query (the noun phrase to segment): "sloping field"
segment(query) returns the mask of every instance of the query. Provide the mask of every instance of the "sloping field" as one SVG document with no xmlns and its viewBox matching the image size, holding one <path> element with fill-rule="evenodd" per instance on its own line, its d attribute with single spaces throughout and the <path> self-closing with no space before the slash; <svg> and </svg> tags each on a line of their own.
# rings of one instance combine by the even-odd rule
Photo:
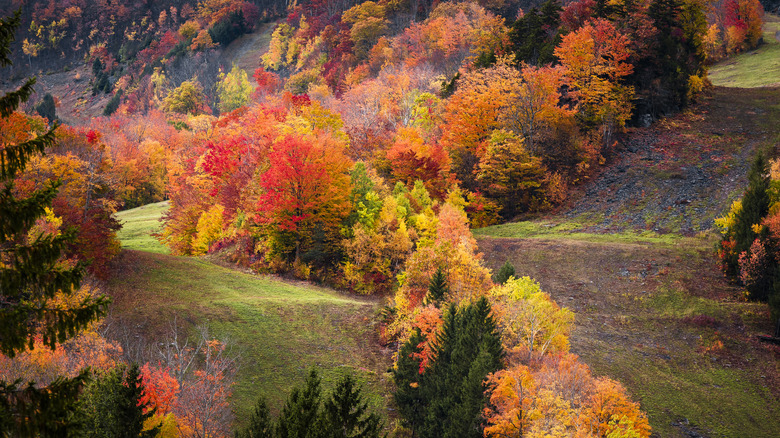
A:
<svg viewBox="0 0 780 438">
<path fill-rule="evenodd" d="M 378 302 L 340 294 L 334 291 L 305 284 L 293 284 L 270 277 L 254 275 L 216 265 L 204 259 L 173 256 L 146 251 L 124 250 L 116 264 L 115 273 L 106 292 L 114 299 L 110 317 L 138 330 L 138 335 L 150 342 L 158 342 L 168 330 L 175 316 L 179 325 L 189 329 L 202 324 L 207 325 L 214 336 L 229 339 L 240 357 L 232 405 L 239 425 L 245 421 L 258 396 L 265 396 L 273 410 L 280 408 L 292 386 L 301 384 L 309 368 L 315 365 L 321 371 L 326 389 L 344 372 L 355 373 L 367 386 L 373 407 L 383 411 L 386 403 L 380 394 L 386 393 L 384 374 L 389 365 L 389 358 L 381 352 L 372 323 Z M 143 230 L 159 225 L 156 220 L 165 208 L 161 203 L 122 213 L 126 229 L 122 235 L 124 247 L 156 250 Z"/>
<path fill-rule="evenodd" d="M 760 342 L 756 335 L 773 333 L 767 304 L 744 302 L 742 290 L 728 283 L 720 272 L 715 257 L 716 234 L 713 223 L 745 189 L 747 171 L 756 149 L 780 146 L 780 88 L 744 89 L 716 87 L 687 111 L 643 129 L 634 129 L 609 167 L 587 184 L 554 214 L 531 221 L 504 224 L 474 231 L 489 268 L 496 269 L 509 260 L 519 274 L 533 277 L 559 303 L 577 314 L 570 348 L 598 373 L 620 380 L 648 414 L 656 437 L 780 437 L 780 347 Z"/>
<path fill-rule="evenodd" d="M 122 223 L 122 227 L 118 233 L 118 237 L 122 244 L 123 249 L 137 250 L 142 251 L 164 254 L 168 254 L 169 250 L 156 239 L 153 234 L 161 232 L 162 228 L 162 224 L 160 220 L 162 215 L 169 207 L 168 201 L 152 204 L 150 204 L 132 209 L 121 211 L 116 214 L 116 218 Z"/>
<path fill-rule="evenodd" d="M 759 342 L 754 335 L 771 332 L 767 305 L 740 302 L 738 289 L 726 284 L 713 259 L 713 239 L 682 238 L 652 241 L 631 235 L 578 235 L 570 237 L 563 233 L 519 239 L 486 237 L 492 230 L 483 230 L 478 240 L 489 267 L 496 269 L 508 260 L 515 266 L 518 274 L 533 277 L 558 303 L 576 312 L 575 329 L 571 339 L 571 349 L 599 375 L 606 375 L 621 381 L 648 414 L 656 437 L 775 437 L 780 429 L 780 348 Z"/>
<path fill-rule="evenodd" d="M 763 39 L 764 43 L 756 49 L 725 60 L 711 67 L 708 75 L 712 83 L 717 86 L 743 88 L 749 88 L 773 86 L 780 86 L 780 16 L 772 14 L 765 14 L 764 30 Z"/>
</svg>

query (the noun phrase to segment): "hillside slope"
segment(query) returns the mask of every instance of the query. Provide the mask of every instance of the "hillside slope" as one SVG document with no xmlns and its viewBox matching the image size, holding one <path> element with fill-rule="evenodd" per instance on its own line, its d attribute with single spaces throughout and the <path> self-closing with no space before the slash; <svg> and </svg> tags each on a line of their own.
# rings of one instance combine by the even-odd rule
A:
<svg viewBox="0 0 780 438">
<path fill-rule="evenodd" d="M 90 83 L 93 74 L 85 64 L 59 71 L 40 71 L 37 77 L 36 92 L 29 101 L 27 111 L 33 113 L 34 106 L 48 93 L 52 95 L 57 103 L 56 113 L 63 123 L 76 126 L 89 124 L 92 118 L 101 117 L 104 109 L 112 95 L 100 93 L 93 96 Z M 233 62 L 246 71 L 251 82 L 254 71 L 261 65 L 261 57 L 268 49 L 275 23 L 264 23 L 256 28 L 252 33 L 243 35 L 223 49 L 219 49 L 219 63 L 228 72 Z M 0 80 L 0 89 L 13 89 L 21 85 L 21 80 L 11 81 L 4 78 Z"/>
<path fill-rule="evenodd" d="M 766 304 L 744 302 L 741 289 L 727 283 L 718 268 L 714 250 L 717 239 L 712 219 L 725 213 L 731 202 L 742 195 L 751 158 L 758 148 L 777 147 L 780 136 L 780 88 L 741 89 L 715 87 L 688 111 L 661 121 L 649 128 L 634 129 L 612 163 L 555 212 L 532 221 L 505 224 L 474 231 L 489 268 L 497 269 L 507 260 L 514 264 L 518 274 L 532 276 L 559 303 L 572 309 L 577 316 L 570 346 L 596 372 L 620 380 L 648 414 L 656 437 L 775 437 L 780 429 L 780 348 L 758 341 L 756 335 L 773 331 Z"/>
<path fill-rule="evenodd" d="M 571 337 L 571 349 L 599 375 L 606 375 L 622 382 L 648 415 L 656 437 L 774 437 L 780 428 L 778 401 L 780 397 L 780 348 L 760 343 L 754 335 L 771 331 L 766 305 L 740 302 L 738 289 L 726 283 L 713 260 L 713 239 L 675 238 L 646 240 L 633 235 L 582 235 L 572 238 L 563 232 L 535 238 L 518 239 L 486 237 L 490 230 L 484 230 L 478 240 L 489 267 L 496 269 L 508 260 L 515 266 L 518 274 L 533 277 L 558 303 L 576 312 L 575 329 Z"/>
<path fill-rule="evenodd" d="M 291 387 L 302 382 L 309 368 L 316 365 L 321 372 L 327 389 L 343 372 L 353 372 L 368 385 L 373 409 L 384 410 L 386 403 L 382 397 L 389 360 L 378 344 L 372 323 L 378 304 L 376 300 L 344 295 L 331 290 L 303 283 L 293 284 L 216 265 L 204 259 L 159 254 L 147 237 L 157 223 L 148 219 L 165 211 L 165 202 L 122 212 L 119 217 L 132 232 L 121 235 L 125 248 L 142 247 L 147 251 L 125 249 L 115 263 L 116 267 L 106 292 L 112 297 L 111 320 L 123 322 L 114 325 L 133 328 L 131 333 L 115 333 L 115 337 L 142 340 L 132 345 L 124 344 L 128 355 L 140 354 L 141 344 L 153 345 L 166 334 L 174 318 L 187 330 L 204 323 L 216 337 L 229 339 L 241 358 L 232 403 L 238 424 L 243 424 L 258 397 L 265 396 L 273 410 L 279 409 Z"/>
<path fill-rule="evenodd" d="M 749 88 L 772 86 L 780 86 L 780 16 L 767 13 L 764 17 L 764 23 L 763 44 L 754 50 L 734 56 L 715 65 L 709 70 L 709 78 L 715 86 Z"/>
<path fill-rule="evenodd" d="M 690 235 L 711 229 L 715 218 L 724 213 L 735 198 L 741 196 L 752 156 L 757 148 L 771 146 L 780 138 L 780 88 L 741 89 L 716 87 L 700 98 L 698 103 L 683 113 L 659 121 L 649 128 L 636 128 L 630 132 L 615 160 L 595 180 L 585 184 L 560 210 L 559 217 L 568 221 L 579 222 L 586 231 L 604 232 L 628 230 L 652 230 L 660 232 L 678 232 Z"/>
</svg>

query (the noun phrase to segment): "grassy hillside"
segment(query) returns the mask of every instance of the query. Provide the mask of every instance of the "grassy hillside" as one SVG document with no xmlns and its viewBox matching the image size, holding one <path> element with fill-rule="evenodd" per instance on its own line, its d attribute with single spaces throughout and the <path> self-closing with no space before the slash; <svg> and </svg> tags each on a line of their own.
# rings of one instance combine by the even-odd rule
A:
<svg viewBox="0 0 780 438">
<path fill-rule="evenodd" d="M 106 291 L 114 300 L 111 311 L 113 318 L 121 318 L 126 325 L 138 328 L 144 338 L 154 340 L 167 331 L 175 315 L 180 324 L 191 327 L 206 323 L 215 336 L 231 340 L 240 356 L 240 365 L 232 403 L 239 425 L 245 420 L 258 396 L 265 396 L 274 409 L 279 408 L 291 387 L 302 382 L 309 367 L 316 366 L 320 369 L 326 386 L 333 383 L 342 372 L 355 372 L 373 394 L 370 402 L 377 410 L 384 410 L 384 373 L 388 366 L 388 358 L 381 353 L 371 324 L 377 305 L 375 301 L 343 295 L 336 292 L 302 283 L 292 284 L 268 277 L 253 275 L 217 265 L 203 259 L 165 255 L 148 236 L 148 231 L 156 227 L 159 216 L 167 206 L 160 203 L 120 213 L 126 228 L 120 236 L 125 249 L 144 249 L 124 251 L 116 264 L 116 272 Z"/>
<path fill-rule="evenodd" d="M 765 14 L 764 34 L 763 36 L 764 44 L 752 51 L 725 60 L 713 66 L 709 72 L 709 77 L 714 85 L 726 87 L 749 88 L 771 86 L 780 86 L 780 41 L 778 41 L 780 29 L 780 16 L 772 14 Z"/>
<path fill-rule="evenodd" d="M 573 310 L 576 316 L 575 329 L 571 339 L 571 349 L 599 375 L 607 375 L 622 382 L 647 413 L 654 431 L 661 437 L 773 437 L 780 428 L 778 400 L 780 394 L 780 349 L 758 342 L 754 335 L 771 331 L 766 305 L 740 302 L 738 290 L 725 282 L 713 260 L 713 238 L 683 238 L 679 236 L 644 237 L 628 234 L 604 235 L 570 234 L 551 231 L 543 236 L 519 239 L 486 237 L 496 230 L 507 236 L 507 227 L 480 230 L 479 244 L 489 266 L 496 269 L 509 259 L 520 275 L 532 276 L 559 303 Z"/>
<path fill-rule="evenodd" d="M 116 214 L 117 219 L 122 223 L 122 229 L 117 233 L 124 249 L 136 250 L 164 254 L 169 254 L 168 248 L 162 245 L 152 234 L 159 233 L 162 229 L 162 225 L 160 221 L 162 214 L 168 209 L 169 203 L 165 202 L 155 203 L 128 210 L 122 211 Z"/>
</svg>

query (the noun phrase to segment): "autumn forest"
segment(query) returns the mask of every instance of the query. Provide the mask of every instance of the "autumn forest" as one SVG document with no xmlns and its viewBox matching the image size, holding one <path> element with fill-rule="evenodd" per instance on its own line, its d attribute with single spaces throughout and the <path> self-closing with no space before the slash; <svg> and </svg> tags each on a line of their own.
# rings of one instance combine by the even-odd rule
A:
<svg viewBox="0 0 780 438">
<path fill-rule="evenodd" d="M 0 342 L 0 436 L 34 437 L 515 437 L 771 437 L 780 434 L 780 19 L 771 0 L 155 0 L 1 0 L 0 5 Z"/>
</svg>

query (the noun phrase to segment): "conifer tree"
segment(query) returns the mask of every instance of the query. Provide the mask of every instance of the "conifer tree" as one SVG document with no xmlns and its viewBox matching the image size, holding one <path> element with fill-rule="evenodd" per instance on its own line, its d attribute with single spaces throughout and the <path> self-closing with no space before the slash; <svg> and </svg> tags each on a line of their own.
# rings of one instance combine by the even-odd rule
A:
<svg viewBox="0 0 780 438">
<path fill-rule="evenodd" d="M 25 198 L 18 198 L 14 190 L 14 178 L 21 173 L 32 156 L 40 154 L 55 142 L 55 124 L 48 132 L 20 144 L 0 144 L 0 352 L 11 357 L 33 346 L 35 337 L 40 336 L 45 346 L 52 348 L 74 335 L 104 313 L 108 300 L 88 298 L 67 310 L 48 304 L 56 294 L 72 295 L 76 290 L 85 271 L 82 263 L 67 267 L 60 263 L 61 252 L 72 239 L 72 233 L 65 232 L 57 236 L 29 236 L 30 229 L 56 196 L 59 183 L 53 183 L 34 192 Z M 0 382 L 0 434 L 19 436 L 67 436 L 75 431 L 69 412 L 86 375 L 83 373 L 75 379 L 60 379 L 45 388 L 37 388 L 32 383 L 20 389 L 20 382 Z M 36 78 L 31 78 L 17 90 L 0 96 L 0 118 L 7 119 L 32 93 Z M 14 38 L 15 29 L 19 26 L 21 13 L 0 20 L 0 67 L 10 66 L 10 45 Z"/>
<path fill-rule="evenodd" d="M 559 32 L 549 35 L 549 30 L 557 30 L 560 23 L 560 13 L 562 9 L 561 3 L 557 0 L 548 0 L 539 6 L 535 7 L 512 24 L 509 36 L 511 47 L 518 63 L 523 61 L 532 65 L 544 65 L 556 61 L 554 49 L 560 42 L 560 36 Z"/>
<path fill-rule="evenodd" d="M 362 399 L 361 389 L 351 375 L 344 375 L 337 383 L 329 399 L 325 400 L 323 413 L 326 435 L 330 438 L 379 438 L 381 430 L 381 422 L 379 416 L 374 413 L 368 413 L 368 403 Z"/>
<path fill-rule="evenodd" d="M 484 422 L 482 414 L 487 402 L 485 394 L 484 380 L 488 374 L 501 368 L 504 354 L 496 324 L 492 317 L 489 302 L 484 297 L 460 309 L 452 304 L 446 313 L 443 327 L 437 341 L 431 366 L 421 374 L 418 360 L 415 355 L 424 339 L 418 329 L 399 351 L 399 357 L 393 376 L 397 387 L 394 399 L 405 422 L 416 436 L 423 438 L 444 437 L 460 438 L 481 437 Z"/>
<path fill-rule="evenodd" d="M 481 438 L 484 424 L 482 414 L 487 402 L 484 385 L 484 381 L 487 375 L 501 369 L 504 353 L 496 324 L 490 313 L 490 305 L 486 298 L 482 297 L 474 303 L 459 309 L 451 304 L 435 349 L 435 359 L 429 370 L 425 372 L 420 385 L 425 393 L 429 394 L 429 403 L 423 423 L 420 429 L 420 437 Z"/>
<path fill-rule="evenodd" d="M 768 213 L 770 201 L 767 191 L 770 184 L 768 162 L 764 154 L 760 152 L 756 155 L 748 174 L 748 186 L 742 200 L 742 209 L 736 214 L 735 223 L 725 238 L 733 238 L 735 243 L 734 249 L 725 261 L 727 274 L 735 279 L 739 272 L 739 254 L 749 249 L 758 235 L 754 229 L 754 225 L 759 225 Z"/>
<path fill-rule="evenodd" d="M 652 0 L 648 9 L 648 13 L 658 31 L 657 40 L 652 58 L 654 65 L 654 74 L 669 94 L 667 105 L 672 109 L 679 108 L 688 104 L 690 87 L 689 78 L 694 75 L 704 77 L 706 70 L 704 65 L 705 57 L 702 40 L 706 32 L 707 21 L 704 8 L 700 2 L 687 0 Z"/>
<path fill-rule="evenodd" d="M 401 347 L 396 365 L 392 372 L 396 390 L 393 397 L 399 412 L 405 424 L 412 429 L 413 433 L 420 427 L 424 418 L 427 404 L 426 394 L 420 386 L 421 375 L 420 370 L 420 362 L 416 355 L 421 353 L 420 345 L 426 341 L 418 328 L 415 331 L 407 342 Z"/>
<path fill-rule="evenodd" d="M 428 291 L 425 300 L 426 305 L 431 303 L 437 306 L 445 299 L 449 292 L 449 288 L 447 284 L 445 275 L 440 266 L 431 278 Z"/>
<path fill-rule="evenodd" d="M 316 370 L 312 369 L 307 377 L 304 389 L 294 388 L 290 394 L 278 418 L 277 437 L 282 438 L 318 438 L 322 436 L 322 423 L 320 411 L 321 395 L 321 381 Z"/>
<path fill-rule="evenodd" d="M 129 367 L 123 365 L 115 368 L 86 385 L 84 392 L 79 401 L 80 410 L 83 414 L 85 436 L 92 438 L 150 438 L 155 437 L 161 425 L 149 430 L 143 431 L 144 422 L 155 414 L 155 409 L 147 409 L 148 403 L 139 403 L 143 394 L 143 384 L 138 366 L 135 364 Z"/>
<path fill-rule="evenodd" d="M 496 272 L 493 279 L 495 283 L 500 285 L 505 284 L 507 280 L 511 277 L 515 276 L 516 272 L 514 266 L 507 260 L 503 266 Z"/>
<path fill-rule="evenodd" d="M 265 398 L 261 397 L 256 403 L 255 408 L 250 417 L 249 423 L 243 431 L 237 432 L 235 434 L 235 438 L 275 438 L 275 432 L 274 423 L 270 416 L 270 411 L 267 405 Z"/>
</svg>

